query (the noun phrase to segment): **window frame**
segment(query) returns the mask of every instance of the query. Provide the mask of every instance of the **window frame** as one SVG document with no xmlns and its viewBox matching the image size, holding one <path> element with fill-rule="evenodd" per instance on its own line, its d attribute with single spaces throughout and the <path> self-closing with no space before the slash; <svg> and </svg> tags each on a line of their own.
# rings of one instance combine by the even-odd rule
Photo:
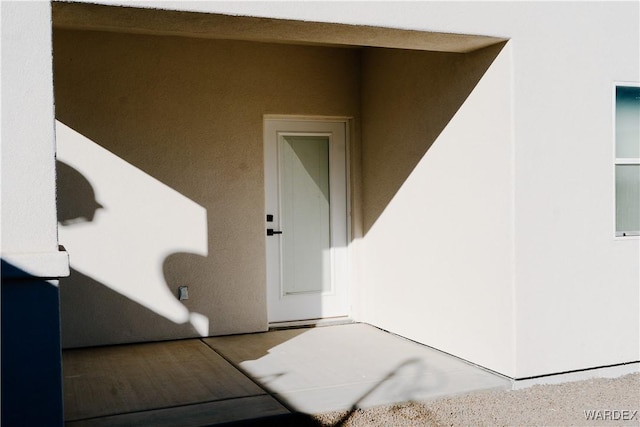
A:
<svg viewBox="0 0 640 427">
<path fill-rule="evenodd" d="M 640 88 L 640 82 L 617 81 L 613 83 L 612 96 L 612 125 L 613 161 L 613 220 L 613 233 L 616 240 L 636 240 L 640 239 L 640 230 L 628 231 L 617 231 L 617 193 L 616 170 L 618 165 L 636 165 L 640 166 L 640 158 L 617 157 L 617 87 L 633 87 Z"/>
</svg>

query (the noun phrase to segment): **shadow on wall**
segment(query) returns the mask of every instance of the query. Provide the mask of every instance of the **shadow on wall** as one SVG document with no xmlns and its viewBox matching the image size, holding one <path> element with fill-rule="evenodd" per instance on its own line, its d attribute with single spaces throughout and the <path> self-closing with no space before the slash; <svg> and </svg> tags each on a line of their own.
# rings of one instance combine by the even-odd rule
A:
<svg viewBox="0 0 640 427">
<path fill-rule="evenodd" d="M 412 172 L 459 110 L 505 46 L 505 42 L 465 54 L 415 51 L 395 49 L 364 49 L 362 63 L 362 127 L 363 214 L 364 235 L 369 231 Z"/>
<path fill-rule="evenodd" d="M 90 346 L 103 344 L 96 337 L 112 336 L 116 331 L 121 342 L 132 342 L 139 341 L 139 329 L 144 328 L 145 332 L 151 328 L 157 331 L 156 340 L 170 339 L 176 336 L 199 336 L 198 331 L 189 323 L 177 324 L 138 303 L 113 290 L 108 286 L 72 269 L 69 277 L 64 279 L 61 285 L 60 303 L 61 307 L 61 328 L 63 332 L 62 346 L 66 348 Z"/>
<path fill-rule="evenodd" d="M 58 220 L 62 226 L 67 226 L 75 223 L 92 222 L 97 210 L 103 208 L 96 200 L 95 193 L 91 185 L 80 172 L 67 164 L 58 160 L 56 164 L 57 196 L 57 212 Z"/>
<path fill-rule="evenodd" d="M 207 226 L 205 209 L 61 123 L 57 121 L 58 161 L 58 207 L 60 240 L 70 254 L 72 275 L 60 282 L 63 347 L 76 347 L 103 344 L 107 342 L 129 342 L 209 335 L 209 318 L 188 308 L 188 300 L 183 303 L 177 300 L 178 285 L 186 283 L 173 276 L 169 279 L 163 268 L 167 259 L 173 260 L 174 267 L 185 274 L 207 257 Z"/>
</svg>

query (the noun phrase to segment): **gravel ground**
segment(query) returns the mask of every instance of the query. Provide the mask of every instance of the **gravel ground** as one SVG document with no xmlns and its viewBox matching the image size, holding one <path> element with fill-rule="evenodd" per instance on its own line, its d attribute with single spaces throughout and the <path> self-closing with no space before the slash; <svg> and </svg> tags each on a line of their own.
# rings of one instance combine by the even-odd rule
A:
<svg viewBox="0 0 640 427">
<path fill-rule="evenodd" d="M 334 412 L 314 416 L 314 425 L 342 427 L 371 426 L 400 427 L 405 426 L 463 426 L 476 425 L 499 426 L 522 426 L 526 425 L 541 426 L 640 426 L 640 372 L 613 379 L 595 379 L 552 385 L 538 385 L 516 391 L 489 391 L 425 402 L 412 402 L 401 404 L 347 412 Z M 594 411 L 595 420 L 588 420 L 585 411 Z"/>
</svg>

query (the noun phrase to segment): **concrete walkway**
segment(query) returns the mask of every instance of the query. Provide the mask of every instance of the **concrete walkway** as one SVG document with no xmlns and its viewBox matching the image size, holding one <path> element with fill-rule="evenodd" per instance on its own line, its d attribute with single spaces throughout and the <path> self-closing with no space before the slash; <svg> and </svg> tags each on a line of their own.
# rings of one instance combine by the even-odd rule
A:
<svg viewBox="0 0 640 427">
<path fill-rule="evenodd" d="M 437 351 L 364 324 L 345 325 L 272 331 L 265 333 L 64 351 L 65 418 L 68 426 L 199 426 L 235 422 L 250 422 L 259 418 L 318 413 L 368 407 L 401 402 L 426 400 L 484 390 L 505 390 L 511 388 L 509 380 Z"/>
</svg>

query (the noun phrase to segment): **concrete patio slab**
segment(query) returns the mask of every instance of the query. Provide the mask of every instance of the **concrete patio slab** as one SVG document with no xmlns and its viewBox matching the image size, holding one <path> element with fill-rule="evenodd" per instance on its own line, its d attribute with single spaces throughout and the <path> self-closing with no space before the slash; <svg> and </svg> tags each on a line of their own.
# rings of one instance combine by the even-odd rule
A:
<svg viewBox="0 0 640 427">
<path fill-rule="evenodd" d="M 208 426 L 248 420 L 252 420 L 290 414 L 283 406 L 270 396 L 266 395 L 246 397 L 161 409 L 138 412 L 68 422 L 64 423 L 66 427 L 129 427 L 133 426 L 140 427 L 195 427 Z"/>
<path fill-rule="evenodd" d="M 362 408 L 412 400 L 423 400 L 487 389 L 510 389 L 510 380 L 438 351 L 364 324 L 351 324 L 325 327 L 273 331 L 265 333 L 211 338 L 202 340 L 268 390 L 293 410 L 310 414 L 356 407 Z"/>
<path fill-rule="evenodd" d="M 65 421 L 70 425 L 183 425 L 192 419 L 195 426 L 289 412 L 258 386 L 200 340 L 189 340 L 70 350 L 63 351 Z M 177 416 L 182 420 L 173 424 L 159 424 L 159 420 L 166 422 Z"/>
<path fill-rule="evenodd" d="M 200 426 L 239 422 L 250 426 L 259 419 L 279 425 L 317 424 L 308 414 L 356 408 L 365 408 L 393 403 L 425 400 L 489 389 L 510 389 L 510 380 L 438 351 L 364 324 L 292 329 L 234 336 L 70 350 L 63 351 L 65 422 L 68 427 L 135 426 Z"/>
</svg>

